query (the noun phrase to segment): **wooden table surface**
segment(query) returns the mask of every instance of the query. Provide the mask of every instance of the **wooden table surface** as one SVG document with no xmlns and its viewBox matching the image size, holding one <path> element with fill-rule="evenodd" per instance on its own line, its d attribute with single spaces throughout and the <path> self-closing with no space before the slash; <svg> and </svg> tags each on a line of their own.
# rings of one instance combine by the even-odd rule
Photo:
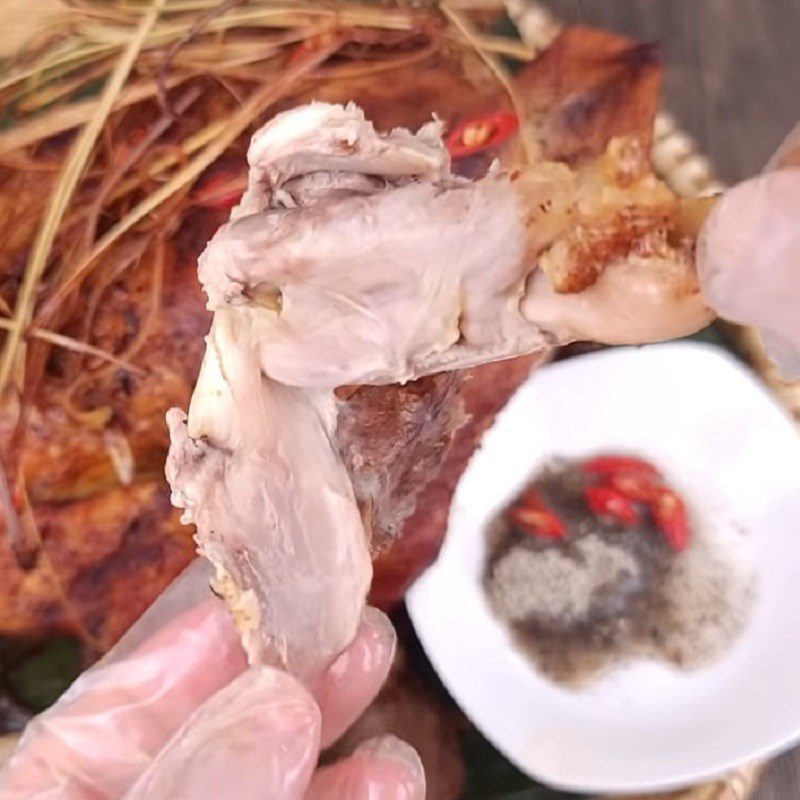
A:
<svg viewBox="0 0 800 800">
<path fill-rule="evenodd" d="M 714 162 L 723 181 L 734 182 L 759 172 L 778 145 L 800 119 L 800 0 L 546 0 L 541 3 L 566 22 L 582 22 L 626 33 L 640 40 L 659 42 L 667 68 L 665 82 L 665 106 Z M 800 797 L 800 748 L 773 761 L 767 768 L 754 795 L 747 800 L 792 800 Z"/>
</svg>

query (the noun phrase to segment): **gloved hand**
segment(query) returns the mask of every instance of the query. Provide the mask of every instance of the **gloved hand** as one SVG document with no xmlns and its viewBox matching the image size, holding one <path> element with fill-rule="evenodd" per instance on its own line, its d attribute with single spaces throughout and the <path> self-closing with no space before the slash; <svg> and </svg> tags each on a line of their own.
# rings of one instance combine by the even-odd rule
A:
<svg viewBox="0 0 800 800">
<path fill-rule="evenodd" d="M 314 799 L 423 800 L 425 792 L 421 762 L 411 747 L 392 737 L 369 741 L 342 762 L 316 769 L 320 749 L 330 745 L 364 710 L 385 680 L 394 652 L 396 637 L 388 619 L 376 609 L 366 609 L 356 638 L 310 691 L 288 674 L 268 667 L 248 667 L 227 607 L 208 593 L 208 564 L 199 561 L 189 567 L 108 655 L 79 678 L 57 704 L 29 724 L 18 750 L 0 776 L 1 800 L 277 800 Z"/>
<path fill-rule="evenodd" d="M 785 142 L 762 175 L 744 182 L 724 193 L 712 211 L 698 240 L 697 257 L 698 277 L 704 297 L 721 316 L 729 320 L 758 327 L 767 352 L 786 379 L 800 378 L 800 126 Z"/>
</svg>

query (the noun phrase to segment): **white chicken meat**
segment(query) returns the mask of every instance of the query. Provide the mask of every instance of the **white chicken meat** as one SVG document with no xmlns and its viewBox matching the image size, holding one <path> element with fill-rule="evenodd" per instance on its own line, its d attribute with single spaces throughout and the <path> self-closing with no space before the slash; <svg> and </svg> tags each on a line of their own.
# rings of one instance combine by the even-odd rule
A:
<svg viewBox="0 0 800 800">
<path fill-rule="evenodd" d="M 579 338 L 619 343 L 669 338 L 699 329 L 712 317 L 698 292 L 689 246 L 671 241 L 667 229 L 675 198 L 652 176 L 627 173 L 623 143 L 615 142 L 604 160 L 582 171 L 546 161 L 510 175 L 495 169 L 475 183 L 453 175 L 436 121 L 413 134 L 403 129 L 379 135 L 357 107 L 316 103 L 278 115 L 252 138 L 249 185 L 241 202 L 201 255 L 198 273 L 215 316 L 199 381 L 186 419 L 180 411 L 169 412 L 172 443 L 167 468 L 174 501 L 197 526 L 198 548 L 217 565 L 217 588 L 231 603 L 252 662 L 276 663 L 311 680 L 348 644 L 358 625 L 371 575 L 368 544 L 349 477 L 336 448 L 336 387 L 347 384 L 387 384 L 527 353 Z"/>
</svg>

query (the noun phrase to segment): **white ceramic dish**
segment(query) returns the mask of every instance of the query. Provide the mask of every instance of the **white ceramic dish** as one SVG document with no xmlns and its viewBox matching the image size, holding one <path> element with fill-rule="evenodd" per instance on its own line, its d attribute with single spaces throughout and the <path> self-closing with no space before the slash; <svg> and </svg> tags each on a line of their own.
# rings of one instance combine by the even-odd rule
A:
<svg viewBox="0 0 800 800">
<path fill-rule="evenodd" d="M 488 739 L 523 771 L 542 782 L 568 790 L 591 792 L 636 792 L 674 788 L 721 774 L 734 766 L 772 754 L 800 738 L 800 439 L 791 420 L 744 367 L 720 350 L 703 345 L 680 343 L 607 351 L 562 362 L 538 371 L 518 392 L 489 431 L 460 482 L 451 511 L 448 535 L 440 556 L 408 594 L 408 608 L 427 655 L 454 698 Z M 691 483 L 683 490 L 690 502 L 711 503 L 726 521 L 714 535 L 754 567 L 759 591 L 745 634 L 719 663 L 685 673 L 656 662 L 627 663 L 580 692 L 563 689 L 541 676 L 513 646 L 504 626 L 490 613 L 480 582 L 484 556 L 484 524 L 540 465 L 553 455 L 575 456 L 611 450 L 636 451 Z"/>
</svg>

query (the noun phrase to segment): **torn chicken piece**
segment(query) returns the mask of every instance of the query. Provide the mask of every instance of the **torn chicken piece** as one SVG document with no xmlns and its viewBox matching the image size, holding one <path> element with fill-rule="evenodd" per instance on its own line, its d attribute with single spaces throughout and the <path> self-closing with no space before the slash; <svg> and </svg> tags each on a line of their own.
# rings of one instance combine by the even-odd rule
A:
<svg viewBox="0 0 800 800">
<path fill-rule="evenodd" d="M 562 163 L 542 162 L 508 175 L 496 171 L 475 182 L 454 177 L 437 166 L 447 155 L 441 143 L 439 161 L 430 152 L 430 127 L 426 127 L 416 150 L 395 131 L 386 137 L 387 171 L 380 171 L 375 154 L 383 141 L 357 108 L 314 104 L 307 108 L 279 115 L 255 137 L 250 157 L 252 173 L 258 175 L 234 220 L 217 233 L 201 258 L 199 273 L 212 310 L 233 306 L 251 319 L 264 373 L 287 385 L 333 388 L 342 384 L 391 383 L 516 355 L 579 338 L 615 343 L 667 338 L 701 328 L 712 316 L 699 294 L 691 256 L 691 243 L 673 242 L 670 236 L 678 200 L 650 171 L 642 172 L 635 142 L 612 140 L 603 158 L 574 170 Z M 328 162 L 328 189 L 315 191 L 311 205 L 298 206 L 295 195 L 287 203 L 282 176 L 300 179 L 288 144 L 299 116 L 298 152 L 308 154 L 305 118 L 313 108 L 324 153 L 311 160 L 316 177 Z M 352 174 L 366 168 L 371 182 L 352 189 Z M 328 155 L 334 148 L 328 123 L 339 138 L 341 153 Z M 275 167 L 266 142 L 278 141 Z M 240 217 L 242 207 L 269 210 Z M 608 319 L 608 300 L 612 295 L 615 314 Z M 346 171 L 346 150 L 355 153 Z M 406 157 L 405 175 L 398 163 Z"/>
<path fill-rule="evenodd" d="M 215 235 L 200 260 L 199 273 L 215 318 L 187 422 L 179 411 L 170 412 L 172 443 L 167 469 L 174 500 L 197 526 L 199 547 L 217 566 L 217 588 L 233 608 L 251 661 L 276 663 L 309 680 L 348 644 L 357 626 L 371 574 L 368 533 L 374 523 L 389 533 L 413 513 L 426 480 L 413 470 L 392 476 L 392 449 L 369 448 L 369 426 L 337 413 L 336 387 L 360 386 L 347 404 L 371 408 L 365 384 L 390 384 L 546 350 L 549 345 L 586 337 L 609 342 L 644 341 L 691 333 L 711 318 L 696 288 L 689 242 L 677 241 L 671 226 L 678 205 L 673 195 L 642 166 L 633 142 L 611 141 L 603 158 L 578 168 L 544 161 L 506 175 L 495 169 L 475 183 L 452 175 L 436 123 L 414 135 L 402 130 L 379 136 L 358 108 L 318 103 L 276 116 L 252 139 L 249 188 L 230 222 Z M 416 416 L 413 397 L 397 397 L 399 411 L 389 411 L 399 439 L 442 464 L 461 424 L 468 420 L 455 380 L 440 376 L 421 392 Z M 446 502 L 457 478 L 458 464 L 442 486 Z M 465 449 L 473 448 L 478 429 L 465 438 Z M 377 396 L 377 407 L 393 400 L 385 394 Z M 420 459 L 419 473 L 436 472 Z M 381 504 L 387 491 L 394 502 Z"/>
<path fill-rule="evenodd" d="M 175 408 L 167 414 L 172 443 L 166 469 L 175 504 L 185 509 L 183 521 L 197 525 L 199 550 L 216 566 L 215 588 L 231 606 L 246 650 L 252 661 L 285 665 L 297 674 L 310 677 L 335 657 L 351 639 L 358 624 L 371 577 L 371 561 L 350 479 L 332 444 L 338 411 L 332 392 L 299 389 L 277 383 L 260 374 L 248 318 L 225 310 L 216 314 L 188 417 Z"/>
</svg>

